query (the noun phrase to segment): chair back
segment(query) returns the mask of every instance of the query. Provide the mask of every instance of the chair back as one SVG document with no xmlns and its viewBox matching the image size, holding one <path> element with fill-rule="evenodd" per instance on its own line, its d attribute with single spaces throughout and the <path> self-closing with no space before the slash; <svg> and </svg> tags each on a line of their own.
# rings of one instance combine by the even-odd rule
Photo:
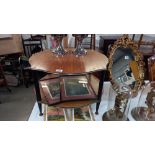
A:
<svg viewBox="0 0 155 155">
<path fill-rule="evenodd" d="M 29 39 L 23 40 L 22 38 L 23 47 L 25 56 L 29 58 L 30 56 L 31 58 L 31 55 L 38 52 L 43 51 L 42 42 L 43 41 L 39 40 L 34 39 L 36 40 Z"/>
</svg>

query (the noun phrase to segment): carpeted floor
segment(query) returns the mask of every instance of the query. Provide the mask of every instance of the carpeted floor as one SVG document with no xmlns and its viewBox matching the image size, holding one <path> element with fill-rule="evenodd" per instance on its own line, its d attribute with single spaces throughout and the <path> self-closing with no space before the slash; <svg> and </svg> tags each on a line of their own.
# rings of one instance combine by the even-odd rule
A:
<svg viewBox="0 0 155 155">
<path fill-rule="evenodd" d="M 0 88 L 0 102 L 1 100 L 2 104 L 0 104 L 0 121 L 26 121 L 28 120 L 34 106 L 35 101 L 35 97 L 33 89 L 33 86 L 28 87 L 30 88 L 25 88 L 25 86 L 21 86 L 17 87 L 10 87 L 12 91 L 10 93 L 4 88 Z"/>
</svg>

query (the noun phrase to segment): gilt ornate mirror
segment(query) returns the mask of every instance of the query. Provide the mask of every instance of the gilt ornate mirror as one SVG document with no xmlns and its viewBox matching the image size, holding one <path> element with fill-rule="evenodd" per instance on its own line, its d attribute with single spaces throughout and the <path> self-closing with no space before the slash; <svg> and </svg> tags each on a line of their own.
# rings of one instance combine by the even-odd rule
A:
<svg viewBox="0 0 155 155">
<path fill-rule="evenodd" d="M 144 63 L 142 60 L 142 56 L 139 50 L 138 51 L 138 46 L 133 40 L 128 37 L 128 35 L 124 35 L 118 39 L 110 49 L 109 54 L 109 61 L 108 70 L 110 74 L 110 78 L 113 88 L 117 93 L 117 86 L 122 83 L 127 85 L 130 86 L 132 92 L 132 96 L 136 96 L 144 81 Z"/>
</svg>

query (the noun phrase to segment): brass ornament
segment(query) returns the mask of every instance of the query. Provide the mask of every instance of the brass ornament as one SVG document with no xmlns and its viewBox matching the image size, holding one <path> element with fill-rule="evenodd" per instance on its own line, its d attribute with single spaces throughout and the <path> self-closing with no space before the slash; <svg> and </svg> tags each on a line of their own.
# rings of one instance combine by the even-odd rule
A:
<svg viewBox="0 0 155 155">
<path fill-rule="evenodd" d="M 137 107 L 133 109 L 132 109 L 131 113 L 134 119 L 138 121 L 155 121 L 155 83 L 153 82 L 150 83 L 151 89 L 148 93 L 146 97 L 145 104 L 148 105 L 143 107 L 141 106 L 142 107 Z"/>
</svg>

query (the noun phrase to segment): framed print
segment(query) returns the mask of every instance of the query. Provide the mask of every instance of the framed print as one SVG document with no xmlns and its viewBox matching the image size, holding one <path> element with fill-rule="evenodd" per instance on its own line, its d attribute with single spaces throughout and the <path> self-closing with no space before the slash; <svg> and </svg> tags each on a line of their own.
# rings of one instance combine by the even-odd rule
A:
<svg viewBox="0 0 155 155">
<path fill-rule="evenodd" d="M 58 78 L 54 78 L 56 79 L 51 79 L 43 81 L 40 81 L 40 84 L 42 88 L 44 95 L 49 104 L 54 104 L 60 102 L 60 79 Z"/>
<path fill-rule="evenodd" d="M 61 94 L 62 100 L 70 100 L 87 99 L 95 99 L 96 97 L 96 95 L 93 90 L 91 86 L 86 77 L 87 76 L 66 76 L 68 77 L 64 77 L 60 80 L 62 81 L 61 90 Z"/>
</svg>

